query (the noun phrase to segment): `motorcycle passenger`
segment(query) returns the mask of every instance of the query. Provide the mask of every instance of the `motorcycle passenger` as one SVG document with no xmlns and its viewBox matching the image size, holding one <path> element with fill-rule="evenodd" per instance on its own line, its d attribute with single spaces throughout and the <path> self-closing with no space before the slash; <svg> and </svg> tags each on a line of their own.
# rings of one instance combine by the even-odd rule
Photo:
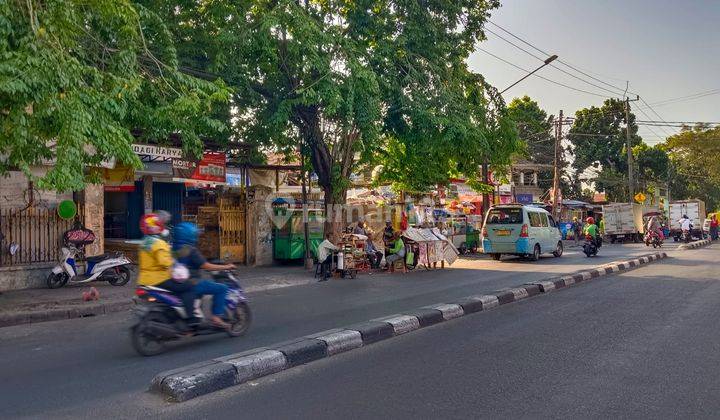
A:
<svg viewBox="0 0 720 420">
<path fill-rule="evenodd" d="M 691 221 L 688 217 L 688 216 L 684 214 L 682 218 L 678 220 L 678 224 L 680 225 L 683 235 L 687 234 L 687 239 L 685 240 L 690 240 L 691 236 L 692 225 Z"/>
<path fill-rule="evenodd" d="M 145 236 L 139 250 L 138 257 L 139 273 L 137 282 L 139 285 L 159 287 L 170 291 L 177 295 L 182 300 L 186 313 L 192 315 L 194 308 L 195 293 L 193 289 L 193 285 L 187 282 L 178 282 L 172 279 L 171 272 L 173 261 L 170 245 L 161 237 L 167 235 L 164 219 L 153 212 L 142 217 L 140 223 L 140 229 Z"/>
<path fill-rule="evenodd" d="M 648 233 L 655 234 L 662 242 L 664 239 L 664 234 L 662 230 L 662 227 L 660 222 L 656 216 L 651 216 L 648 221 L 646 229 Z"/>
<path fill-rule="evenodd" d="M 593 217 L 588 217 L 586 220 L 586 225 L 583 232 L 586 236 L 588 235 L 592 237 L 593 241 L 599 249 L 600 245 L 598 232 L 598 228 Z"/>
<path fill-rule="evenodd" d="M 214 271 L 235 269 L 235 265 L 231 264 L 226 264 L 222 265 L 210 263 L 207 260 L 196 247 L 199 234 L 199 229 L 194 223 L 186 222 L 181 222 L 174 227 L 173 232 L 173 251 L 178 262 L 186 266 L 191 272 L 191 279 L 188 283 L 193 284 L 193 290 L 197 297 L 205 295 L 212 295 L 212 316 L 211 320 L 214 325 L 220 328 L 228 328 L 229 326 L 222 318 L 225 312 L 226 302 L 226 298 L 228 290 L 228 286 L 209 280 L 201 280 L 199 270 L 214 270 Z"/>
</svg>

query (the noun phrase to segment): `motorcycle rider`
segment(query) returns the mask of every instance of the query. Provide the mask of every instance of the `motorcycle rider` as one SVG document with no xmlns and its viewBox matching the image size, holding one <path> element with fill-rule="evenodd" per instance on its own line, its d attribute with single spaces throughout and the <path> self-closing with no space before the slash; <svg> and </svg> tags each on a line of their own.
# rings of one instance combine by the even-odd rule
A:
<svg viewBox="0 0 720 420">
<path fill-rule="evenodd" d="M 688 237 L 692 236 L 691 235 L 692 224 L 690 219 L 689 219 L 687 215 L 683 215 L 683 217 L 677 221 L 680 226 L 683 234 L 687 233 Z"/>
<path fill-rule="evenodd" d="M 192 289 L 196 296 L 212 295 L 212 323 L 219 328 L 229 328 L 229 326 L 222 318 L 225 312 L 226 300 L 228 289 L 226 285 L 209 280 L 199 279 L 199 269 L 218 271 L 234 269 L 236 265 L 230 264 L 214 264 L 207 261 L 197 248 L 199 229 L 194 223 L 182 222 L 173 227 L 173 251 L 178 263 L 185 265 L 191 272 L 191 280 L 187 281 L 192 285 Z"/>
<path fill-rule="evenodd" d="M 646 230 L 650 234 L 654 234 L 658 237 L 661 242 L 664 240 L 664 235 L 662 231 L 662 226 L 660 222 L 656 216 L 651 216 L 647 223 Z"/>
<path fill-rule="evenodd" d="M 588 217 L 586 220 L 586 225 L 583 232 L 587 237 L 587 235 L 591 236 L 593 241 L 598 248 L 600 247 L 599 240 L 598 232 L 598 228 L 593 217 Z"/>
<path fill-rule="evenodd" d="M 193 290 L 193 285 L 188 282 L 179 282 L 172 279 L 171 270 L 174 263 L 170 246 L 162 236 L 167 236 L 164 218 L 154 213 L 149 213 L 142 217 L 140 223 L 140 230 L 145 235 L 138 253 L 139 274 L 137 281 L 139 285 L 159 287 L 170 291 L 180 297 L 186 312 L 188 316 L 192 316 L 194 309 L 195 292 Z"/>
</svg>

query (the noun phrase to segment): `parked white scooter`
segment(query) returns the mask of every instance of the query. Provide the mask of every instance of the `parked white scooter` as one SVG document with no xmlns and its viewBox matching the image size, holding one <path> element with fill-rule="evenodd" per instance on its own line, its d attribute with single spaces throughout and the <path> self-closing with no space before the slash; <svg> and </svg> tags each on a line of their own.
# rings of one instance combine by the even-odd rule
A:
<svg viewBox="0 0 720 420">
<path fill-rule="evenodd" d="M 85 245 L 95 242 L 95 235 L 91 230 L 77 227 L 67 232 L 63 237 L 65 245 L 62 249 L 62 253 L 59 264 L 53 268 L 46 281 L 48 287 L 52 289 L 61 287 L 68 283 L 85 283 L 93 281 L 106 281 L 115 286 L 123 286 L 129 282 L 131 275 L 130 267 L 131 261 L 121 252 L 106 253 L 102 255 L 85 258 L 85 269 L 83 273 L 79 272 L 76 260 L 78 256 L 82 257 Z"/>
</svg>

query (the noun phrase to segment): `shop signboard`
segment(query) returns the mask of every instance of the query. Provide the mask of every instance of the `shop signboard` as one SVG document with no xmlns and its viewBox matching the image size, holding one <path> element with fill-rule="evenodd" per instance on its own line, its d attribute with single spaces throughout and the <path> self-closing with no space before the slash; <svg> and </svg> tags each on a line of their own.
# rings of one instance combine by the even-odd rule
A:
<svg viewBox="0 0 720 420">
<path fill-rule="evenodd" d="M 177 179 L 184 179 L 194 181 L 205 181 L 209 183 L 226 183 L 226 157 L 224 153 L 212 152 L 206 152 L 199 161 L 184 159 L 172 159 L 173 177 Z"/>
<path fill-rule="evenodd" d="M 534 201 L 533 199 L 533 195 L 531 194 L 516 194 L 516 200 L 518 203 L 525 204 L 530 204 Z"/>
<path fill-rule="evenodd" d="M 128 166 L 119 165 L 112 169 L 103 169 L 104 187 L 104 191 L 109 192 L 133 192 L 135 189 L 135 173 L 134 168 Z"/>
<path fill-rule="evenodd" d="M 182 159 L 183 154 L 180 148 L 157 146 L 159 145 L 132 144 L 132 148 L 134 153 L 138 155 L 144 156 L 148 156 L 152 158 L 163 159 Z"/>
</svg>

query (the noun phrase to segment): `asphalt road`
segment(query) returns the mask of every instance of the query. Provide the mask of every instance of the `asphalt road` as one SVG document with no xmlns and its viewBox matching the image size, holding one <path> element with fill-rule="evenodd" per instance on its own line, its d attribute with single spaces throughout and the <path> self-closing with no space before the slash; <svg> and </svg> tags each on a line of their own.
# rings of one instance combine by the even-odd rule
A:
<svg viewBox="0 0 720 420">
<path fill-rule="evenodd" d="M 185 403 L 153 408 L 153 412 L 165 418 L 195 417 L 214 418 L 332 419 L 514 418 L 717 418 L 720 411 L 720 335 L 717 327 L 720 316 L 720 267 L 707 261 L 717 261 L 719 247 L 684 253 L 682 256 L 615 276 L 605 277 L 561 291 L 523 301 L 493 311 L 471 315 L 220 392 Z"/>
<path fill-rule="evenodd" d="M 221 336 L 193 339 L 178 345 L 165 355 L 149 358 L 138 357 L 130 346 L 127 333 L 130 321 L 129 314 L 116 314 L 107 316 L 20 326 L 0 329 L 0 371 L 5 379 L 0 385 L 0 414 L 3 418 L 16 417 L 84 417 L 110 413 L 132 417 L 141 413 L 154 413 L 160 406 L 173 410 L 145 392 L 151 378 L 158 372 L 216 357 L 406 310 L 459 297 L 491 291 L 528 281 L 577 270 L 649 252 L 644 246 L 603 246 L 600 258 L 587 259 L 575 250 L 568 250 L 561 259 L 545 258 L 536 263 L 516 260 L 499 262 L 485 260 L 457 262 L 451 269 L 429 272 L 418 271 L 404 275 L 384 275 L 364 276 L 356 280 L 333 281 L 325 283 L 274 290 L 251 295 L 255 322 L 248 336 L 240 339 L 231 339 Z"/>
</svg>

